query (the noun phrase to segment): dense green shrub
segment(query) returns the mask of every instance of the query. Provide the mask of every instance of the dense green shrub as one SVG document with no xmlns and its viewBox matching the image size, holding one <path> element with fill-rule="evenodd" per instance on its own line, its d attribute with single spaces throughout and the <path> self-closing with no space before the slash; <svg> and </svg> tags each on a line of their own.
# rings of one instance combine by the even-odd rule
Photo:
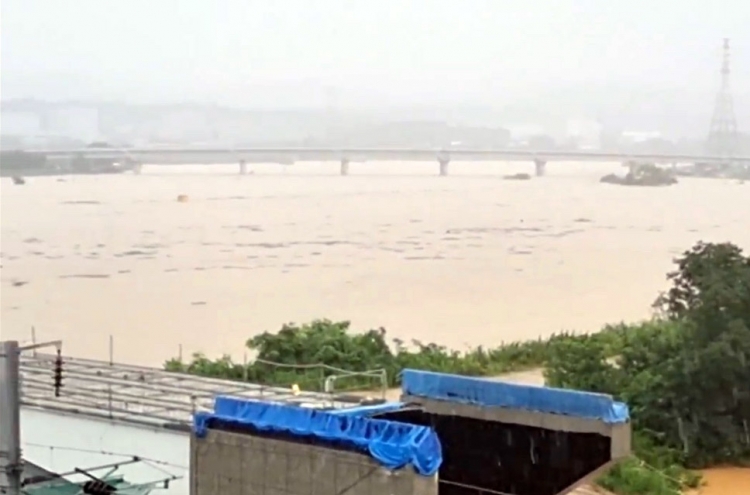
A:
<svg viewBox="0 0 750 495">
<path fill-rule="evenodd" d="M 480 346 L 463 352 L 448 349 L 433 343 L 425 344 L 415 340 L 408 345 L 397 339 L 388 342 L 386 330 L 381 328 L 358 333 L 350 332 L 350 322 L 335 322 L 328 320 L 318 320 L 302 325 L 286 324 L 277 333 L 265 332 L 248 340 L 246 346 L 257 355 L 249 364 L 236 363 L 227 355 L 213 361 L 202 354 L 195 354 L 190 362 L 186 363 L 179 359 L 172 359 L 165 364 L 166 369 L 207 376 L 249 381 L 276 386 L 288 386 L 295 383 L 306 390 L 321 390 L 326 376 L 381 370 L 386 372 L 388 386 L 398 386 L 400 382 L 400 370 L 410 368 L 474 376 L 488 376 L 544 366 L 550 355 L 550 351 L 557 342 L 594 342 L 610 355 L 618 354 L 628 328 L 624 325 L 611 326 L 591 336 L 562 333 L 547 339 L 508 343 L 493 349 L 487 349 Z M 348 382 L 351 387 L 365 387 L 376 385 L 373 378 L 358 375 Z"/>
<path fill-rule="evenodd" d="M 608 473 L 597 481 L 599 485 L 619 495 L 681 495 L 685 488 L 694 488 L 699 485 L 700 477 L 678 465 L 673 465 L 669 468 L 664 470 L 655 469 L 637 457 L 631 457 L 618 464 Z"/>
</svg>

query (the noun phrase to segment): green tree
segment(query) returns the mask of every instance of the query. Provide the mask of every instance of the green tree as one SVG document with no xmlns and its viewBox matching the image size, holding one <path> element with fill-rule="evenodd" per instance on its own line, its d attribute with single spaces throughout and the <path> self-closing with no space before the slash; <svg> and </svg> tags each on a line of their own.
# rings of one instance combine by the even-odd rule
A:
<svg viewBox="0 0 750 495">
<path fill-rule="evenodd" d="M 691 463 L 696 465 L 733 460 L 750 454 L 750 304 L 750 260 L 739 247 L 728 243 L 718 244 L 699 243 L 677 260 L 678 269 L 669 275 L 673 287 L 656 300 L 656 305 L 670 321 L 682 322 L 684 330 L 682 351 L 675 360 L 672 372 L 672 394 L 680 397 L 679 422 L 681 445 Z"/>
<path fill-rule="evenodd" d="M 620 336 L 623 340 L 618 355 L 613 359 L 597 345 L 559 342 L 552 345 L 546 375 L 551 385 L 610 393 L 630 405 L 634 433 L 634 449 L 640 460 L 623 463 L 602 479 L 603 486 L 621 494 L 650 493 L 678 494 L 683 485 L 694 485 L 699 481 L 682 466 L 705 467 L 718 463 L 741 462 L 750 455 L 750 365 L 750 259 L 735 245 L 699 243 L 676 260 L 677 269 L 667 276 L 672 286 L 656 300 L 655 307 L 661 312 L 661 319 L 634 326 Z"/>
</svg>

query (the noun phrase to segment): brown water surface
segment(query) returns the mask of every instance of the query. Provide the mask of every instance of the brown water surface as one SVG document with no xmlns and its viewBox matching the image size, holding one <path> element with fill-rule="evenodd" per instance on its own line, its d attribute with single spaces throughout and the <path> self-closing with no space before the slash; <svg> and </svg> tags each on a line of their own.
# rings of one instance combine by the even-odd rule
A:
<svg viewBox="0 0 750 495">
<path fill-rule="evenodd" d="M 37 340 L 63 338 L 65 353 L 107 359 L 110 336 L 114 337 L 114 360 L 156 365 L 179 352 L 233 353 L 241 361 L 246 338 L 265 330 L 277 330 L 282 323 L 322 317 L 351 320 L 356 328 L 386 327 L 391 337 L 437 342 L 456 348 L 545 336 L 566 329 L 592 332 L 608 322 L 636 320 L 650 316 L 650 304 L 665 285 L 672 258 L 698 240 L 731 241 L 750 248 L 750 182 L 690 179 L 668 188 L 621 187 L 598 183 L 600 175 L 623 170 L 619 164 L 549 163 L 547 177 L 523 181 L 503 180 L 502 175 L 533 170 L 531 163 L 453 163 L 449 177 L 437 177 L 437 163 L 353 163 L 350 177 L 339 177 L 337 163 L 299 164 L 289 168 L 273 165 L 253 165 L 255 175 L 238 176 L 236 166 L 145 167 L 143 175 L 30 178 L 23 187 L 2 179 L 1 337 L 28 341 L 34 325 Z"/>
<path fill-rule="evenodd" d="M 702 471 L 706 485 L 701 488 L 698 493 L 702 495 L 750 495 L 750 468 L 744 468 L 728 467 L 726 468 L 716 468 Z"/>
</svg>

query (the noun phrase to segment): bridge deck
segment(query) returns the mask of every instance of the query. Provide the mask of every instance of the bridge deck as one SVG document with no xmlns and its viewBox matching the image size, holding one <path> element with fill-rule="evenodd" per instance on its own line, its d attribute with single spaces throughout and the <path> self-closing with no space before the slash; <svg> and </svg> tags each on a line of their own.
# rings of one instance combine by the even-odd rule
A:
<svg viewBox="0 0 750 495">
<path fill-rule="evenodd" d="M 442 158 L 448 160 L 509 161 L 594 161 L 598 162 L 615 161 L 642 161 L 662 163 L 750 163 L 750 156 L 724 156 L 687 153 L 633 153 L 622 151 L 584 150 L 535 150 L 520 148 L 496 149 L 464 148 L 326 148 L 216 148 L 175 147 L 171 148 L 89 148 L 73 150 L 25 150 L 26 153 L 45 155 L 49 157 L 78 157 L 116 159 L 126 158 L 143 163 L 155 164 L 164 163 L 236 163 L 240 161 L 275 161 L 280 160 L 284 162 L 341 160 L 345 158 L 350 161 L 387 160 L 410 161 L 433 161 Z"/>
<path fill-rule="evenodd" d="M 22 354 L 20 362 L 22 405 L 27 406 L 155 425 L 173 424 L 190 425 L 194 411 L 212 410 L 214 398 L 219 395 L 225 395 L 272 402 L 297 404 L 303 407 L 332 408 L 352 407 L 359 404 L 330 393 L 306 392 L 293 393 L 291 389 L 202 377 L 152 368 L 70 357 L 63 357 L 63 379 L 60 396 L 56 397 L 53 383 L 54 369 L 56 356 L 51 354 Z"/>
</svg>

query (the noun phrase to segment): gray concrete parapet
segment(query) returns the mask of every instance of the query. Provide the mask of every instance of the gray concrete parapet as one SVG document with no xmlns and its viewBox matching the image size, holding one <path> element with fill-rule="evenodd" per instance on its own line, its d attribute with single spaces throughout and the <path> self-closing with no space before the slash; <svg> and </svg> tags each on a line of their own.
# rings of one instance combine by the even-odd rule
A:
<svg viewBox="0 0 750 495">
<path fill-rule="evenodd" d="M 340 450 L 298 442 L 267 438 L 244 433 L 235 433 L 209 429 L 206 436 L 201 438 L 191 435 L 190 454 L 190 495 L 332 495 L 342 493 L 349 495 L 368 495 L 381 494 L 404 495 L 438 495 L 437 475 L 428 477 L 420 475 L 410 467 L 393 471 L 384 467 L 371 457 L 360 453 Z"/>
</svg>

